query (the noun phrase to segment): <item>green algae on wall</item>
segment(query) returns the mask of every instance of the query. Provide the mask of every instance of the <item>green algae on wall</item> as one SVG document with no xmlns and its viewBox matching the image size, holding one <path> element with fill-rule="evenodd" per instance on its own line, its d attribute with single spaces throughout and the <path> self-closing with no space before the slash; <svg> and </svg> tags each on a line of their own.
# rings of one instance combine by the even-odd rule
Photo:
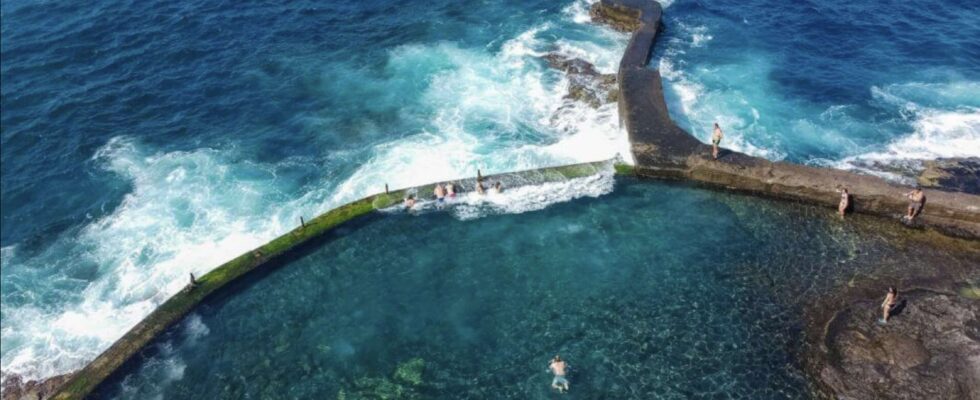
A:
<svg viewBox="0 0 980 400">
<path fill-rule="evenodd" d="M 185 316 L 211 294 L 303 244 L 322 236 L 335 227 L 354 219 L 397 204 L 411 193 L 432 193 L 435 183 L 412 188 L 404 189 L 369 196 L 338 207 L 305 222 L 300 226 L 255 249 L 226 262 L 198 279 L 195 285 L 190 285 L 170 298 L 137 324 L 94 360 L 72 377 L 52 398 L 60 400 L 84 398 L 165 330 Z M 515 183 L 540 183 L 572 179 L 610 171 L 611 160 L 485 176 L 484 180 L 503 180 Z M 399 366 L 393 378 L 410 386 L 419 386 L 424 363 L 421 359 L 413 359 Z M 390 385 L 386 382 L 374 382 L 381 384 L 380 389 L 386 396 L 399 393 L 413 394 L 397 384 Z M 476 182 L 475 178 L 454 181 L 472 183 Z M 614 169 L 618 173 L 628 170 L 618 166 Z"/>
</svg>

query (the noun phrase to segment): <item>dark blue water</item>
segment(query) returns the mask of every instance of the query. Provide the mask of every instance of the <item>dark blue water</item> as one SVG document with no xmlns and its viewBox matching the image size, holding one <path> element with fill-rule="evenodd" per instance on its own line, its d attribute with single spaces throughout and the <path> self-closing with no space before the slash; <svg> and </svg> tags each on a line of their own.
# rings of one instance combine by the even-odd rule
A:
<svg viewBox="0 0 980 400">
<path fill-rule="evenodd" d="M 896 165 L 914 164 L 914 160 L 954 157 L 980 156 L 980 40 L 980 5 L 974 1 L 801 1 L 787 2 L 754 0 L 713 2 L 675 1 L 665 12 L 666 30 L 653 65 L 663 70 L 673 116 L 702 139 L 708 140 L 713 122 L 719 122 L 726 131 L 728 146 L 766 157 L 881 173 Z"/>
<path fill-rule="evenodd" d="M 605 72 L 613 72 L 627 36 L 588 23 L 588 1 L 428 1 L 276 4 L 218 1 L 98 1 L 86 3 L 13 0 L 0 3 L 0 282 L 3 371 L 37 378 L 80 368 L 182 285 L 188 272 L 200 274 L 296 225 L 299 219 L 382 189 L 474 174 L 475 170 L 504 171 L 610 158 L 626 148 L 613 104 L 594 109 L 565 97 L 567 79 L 537 59 L 550 51 L 586 59 Z M 869 163 L 978 153 L 977 6 L 967 2 L 888 3 L 831 1 L 811 4 L 775 2 L 700 3 L 678 0 L 665 8 L 667 30 L 654 64 L 664 70 L 674 116 L 702 139 L 711 120 L 721 120 L 729 135 L 725 144 L 772 158 L 864 168 Z"/>
<path fill-rule="evenodd" d="M 803 308 L 853 281 L 889 280 L 942 263 L 947 272 L 975 270 L 976 261 L 949 253 L 938 255 L 911 242 L 894 239 L 882 222 L 859 217 L 843 222 L 831 211 L 664 184 L 619 180 L 611 194 L 561 203 L 540 211 L 459 221 L 451 211 L 410 214 L 396 210 L 370 222 L 348 225 L 315 251 L 206 306 L 166 334 L 137 366 L 103 386 L 100 397 L 109 398 L 497 398 L 531 399 L 554 398 L 546 362 L 558 352 L 571 365 L 569 398 L 666 399 L 809 399 L 811 394 L 796 354 L 802 351 Z M 398 371 L 419 358 L 423 366 L 418 385 L 398 376 Z"/>
</svg>

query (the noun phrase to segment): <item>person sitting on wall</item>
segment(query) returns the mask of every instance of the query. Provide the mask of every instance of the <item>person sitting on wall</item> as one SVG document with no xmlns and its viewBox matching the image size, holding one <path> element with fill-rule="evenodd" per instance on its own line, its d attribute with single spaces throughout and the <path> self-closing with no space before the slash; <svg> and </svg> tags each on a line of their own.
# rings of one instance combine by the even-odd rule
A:
<svg viewBox="0 0 980 400">
<path fill-rule="evenodd" d="M 724 135 L 718 123 L 715 121 L 711 142 L 712 140 L 712 154 L 714 159 L 718 158 L 719 149 L 719 145 Z"/>
<path fill-rule="evenodd" d="M 841 196 L 838 208 L 838 211 L 841 218 L 844 218 L 846 212 L 850 204 L 850 196 L 847 188 L 843 188 L 839 191 L 841 192 Z"/>
<path fill-rule="evenodd" d="M 908 222 L 912 222 L 914 218 L 921 214 L 923 208 L 926 201 L 926 197 L 920 186 L 916 186 L 914 190 L 906 194 L 906 196 L 910 201 L 905 218 Z"/>
</svg>

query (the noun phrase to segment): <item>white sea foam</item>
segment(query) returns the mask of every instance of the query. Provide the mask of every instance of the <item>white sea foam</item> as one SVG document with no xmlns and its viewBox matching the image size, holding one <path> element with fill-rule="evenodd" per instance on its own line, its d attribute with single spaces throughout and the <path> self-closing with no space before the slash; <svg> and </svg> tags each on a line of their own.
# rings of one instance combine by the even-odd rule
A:
<svg viewBox="0 0 980 400">
<path fill-rule="evenodd" d="M 908 165 L 910 161 L 957 157 L 980 157 L 980 105 L 980 82 L 955 82 L 946 84 L 935 84 L 913 83 L 871 88 L 872 96 L 886 106 L 895 107 L 911 128 L 911 133 L 896 138 L 879 149 L 847 157 L 831 164 L 836 167 L 844 169 L 856 169 L 893 179 L 903 179 L 894 173 L 880 170 L 882 165 Z"/>
<path fill-rule="evenodd" d="M 421 200 L 412 209 L 412 213 L 449 212 L 463 221 L 498 214 L 518 214 L 543 209 L 550 205 L 585 197 L 598 197 L 611 192 L 615 184 L 615 172 L 610 164 L 606 169 L 592 175 L 565 180 L 545 182 L 510 183 L 506 184 L 503 191 L 498 193 L 488 187 L 485 194 L 480 194 L 471 190 L 462 193 L 441 203 L 433 200 Z M 401 204 L 389 208 L 386 212 L 405 212 Z M 418 193 L 419 198 L 428 198 L 430 194 Z M 488 181 L 486 186 L 492 186 L 493 182 Z"/>
<path fill-rule="evenodd" d="M 489 173 L 608 159 L 620 155 L 628 162 L 632 162 L 627 137 L 619 125 L 616 106 L 608 105 L 595 109 L 565 98 L 567 81 L 547 80 L 548 69 L 536 58 L 555 47 L 566 56 L 588 55 L 587 60 L 595 62 L 600 70 L 614 71 L 616 48 L 609 49 L 585 42 L 559 41 L 554 44 L 546 43 L 537 36 L 549 27 L 542 24 L 503 44 L 500 53 L 489 54 L 481 50 L 462 49 L 450 43 L 402 46 L 391 53 L 390 64 L 419 63 L 419 58 L 437 58 L 452 66 L 434 77 L 421 100 L 436 110 L 430 125 L 425 131 L 379 146 L 372 157 L 339 186 L 332 198 L 333 203 L 351 200 L 384 182 L 393 187 L 404 187 L 471 176 L 479 169 Z"/>
<path fill-rule="evenodd" d="M 58 307 L 28 306 L 13 308 L 4 303 L 3 338 L 3 371 L 33 379 L 60 374 L 79 368 L 170 296 L 184 287 L 191 272 L 201 275 L 235 256 L 258 246 L 291 227 L 296 219 L 317 205 L 287 200 L 277 212 L 274 175 L 257 165 L 228 162 L 221 153 L 211 149 L 145 155 L 132 140 L 119 137 L 100 149 L 95 158 L 109 170 L 128 179 L 134 187 L 113 213 L 88 225 L 75 235 L 58 238 L 48 251 L 33 259 L 11 261 L 18 268 L 53 268 L 66 271 L 35 284 L 54 286 L 35 291 L 56 290 L 58 281 L 74 279 L 69 273 L 79 265 L 97 265 L 97 272 L 80 293 L 63 293 L 71 301 Z"/>
<path fill-rule="evenodd" d="M 20 259 L 15 246 L 6 246 L 0 254 L 4 267 L 83 271 L 84 279 L 61 271 L 38 285 L 70 282 L 83 289 L 62 292 L 62 304 L 3 305 L 2 338 L 2 370 L 31 380 L 61 374 L 83 366 L 158 305 L 185 286 L 190 272 L 200 275 L 294 227 L 300 216 L 310 216 L 345 202 L 382 190 L 384 182 L 398 188 L 473 175 L 478 168 L 490 173 L 606 159 L 618 153 L 629 160 L 629 144 L 620 127 L 614 104 L 594 109 L 564 97 L 567 82 L 534 58 L 551 51 L 584 57 L 606 73 L 614 69 L 623 45 L 605 46 L 626 36 L 590 25 L 598 42 L 551 39 L 542 33 L 553 27 L 543 23 L 503 44 L 500 51 L 491 53 L 484 49 L 463 49 L 452 43 L 401 46 L 389 54 L 389 72 L 416 69 L 418 61 L 437 61 L 437 72 L 424 78 L 428 85 L 420 100 L 432 111 L 430 123 L 420 132 L 393 132 L 403 138 L 379 145 L 370 159 L 343 181 L 331 181 L 303 191 L 299 198 L 285 197 L 273 167 L 235 159 L 231 150 L 203 149 L 161 153 L 146 152 L 138 142 L 125 137 L 113 138 L 93 159 L 129 182 L 133 188 L 113 213 L 55 241 L 49 249 L 29 259 Z M 611 178 L 586 178 L 553 186 L 509 190 L 499 196 L 488 196 L 483 203 L 460 208 L 460 218 L 469 218 L 482 212 L 524 212 L 578 196 L 598 195 L 611 190 Z M 564 16 L 580 24 L 589 2 L 576 2 Z M 180 360 L 168 359 L 166 379 L 180 379 L 184 367 Z M 187 329 L 206 334 L 208 328 L 194 325 L 193 317 Z M 284 191 L 293 197 L 298 189 Z"/>
<path fill-rule="evenodd" d="M 456 217 L 464 220 L 477 218 L 494 214 L 516 214 L 543 209 L 552 204 L 564 202 L 583 197 L 597 197 L 612 192 L 615 183 L 614 174 L 611 170 L 599 174 L 562 181 L 522 186 L 514 188 L 506 188 L 502 193 L 490 193 L 483 195 L 472 192 L 467 193 L 456 200 L 456 204 L 451 205 L 451 211 Z"/>
</svg>

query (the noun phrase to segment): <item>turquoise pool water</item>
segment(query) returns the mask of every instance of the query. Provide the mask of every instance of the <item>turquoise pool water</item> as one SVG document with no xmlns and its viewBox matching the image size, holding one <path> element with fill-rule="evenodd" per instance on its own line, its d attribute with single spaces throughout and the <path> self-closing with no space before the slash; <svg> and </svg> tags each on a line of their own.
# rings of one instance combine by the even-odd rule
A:
<svg viewBox="0 0 980 400">
<path fill-rule="evenodd" d="M 571 364 L 569 398 L 740 398 L 763 399 L 811 397 L 798 355 L 803 345 L 803 307 L 813 300 L 855 281 L 899 282 L 901 273 L 940 264 L 952 271 L 978 261 L 917 247 L 882 229 L 888 222 L 857 217 L 841 222 L 832 211 L 725 194 L 678 185 L 617 179 L 614 190 L 599 197 L 585 197 L 531 212 L 487 215 L 477 218 L 457 210 L 382 213 L 342 228 L 315 249 L 205 305 L 153 345 L 144 358 L 100 389 L 100 398 L 383 398 L 553 398 L 546 362 L 559 352 Z M 421 366 L 421 384 L 409 383 L 411 374 L 409 365 Z"/>
</svg>

